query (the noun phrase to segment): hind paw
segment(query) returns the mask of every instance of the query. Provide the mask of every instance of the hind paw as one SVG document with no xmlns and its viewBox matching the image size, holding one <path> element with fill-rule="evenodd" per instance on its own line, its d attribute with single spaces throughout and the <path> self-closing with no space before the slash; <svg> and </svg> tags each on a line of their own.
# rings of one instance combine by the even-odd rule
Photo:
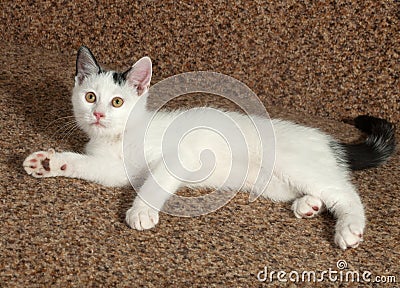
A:
<svg viewBox="0 0 400 288">
<path fill-rule="evenodd" d="M 344 225 L 340 225 L 336 228 L 336 232 L 334 241 L 340 248 L 344 250 L 348 248 L 355 248 L 359 246 L 359 245 L 363 240 L 363 225 L 361 225 L 357 223 L 351 223 Z"/>
<path fill-rule="evenodd" d="M 292 209 L 294 213 L 297 218 L 313 218 L 324 210 L 324 206 L 322 201 L 318 198 L 310 195 L 306 195 L 302 197 L 295 199 L 292 205 Z"/>
</svg>

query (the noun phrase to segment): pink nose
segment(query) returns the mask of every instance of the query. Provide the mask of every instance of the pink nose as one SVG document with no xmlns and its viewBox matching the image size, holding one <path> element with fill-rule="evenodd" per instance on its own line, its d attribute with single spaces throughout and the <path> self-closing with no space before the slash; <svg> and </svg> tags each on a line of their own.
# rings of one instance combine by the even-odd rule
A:
<svg viewBox="0 0 400 288">
<path fill-rule="evenodd" d="M 94 112 L 93 114 L 96 118 L 96 120 L 100 120 L 98 119 L 105 117 L 105 114 L 100 112 Z"/>
</svg>

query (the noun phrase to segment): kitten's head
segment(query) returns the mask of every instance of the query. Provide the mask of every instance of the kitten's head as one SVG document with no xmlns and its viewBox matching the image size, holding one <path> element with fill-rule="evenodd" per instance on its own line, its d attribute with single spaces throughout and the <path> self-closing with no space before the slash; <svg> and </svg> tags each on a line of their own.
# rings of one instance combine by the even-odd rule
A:
<svg viewBox="0 0 400 288">
<path fill-rule="evenodd" d="M 111 137 L 116 136 L 122 133 L 127 119 L 131 110 L 138 101 L 140 96 L 144 94 L 148 89 L 150 84 L 152 72 L 152 65 L 149 57 L 143 57 L 130 68 L 126 71 L 122 73 L 103 70 L 98 64 L 95 58 L 91 52 L 87 47 L 82 46 L 78 52 L 76 66 L 75 86 L 73 90 L 72 100 L 75 117 L 80 128 L 84 130 L 90 137 L 97 136 L 107 136 Z"/>
</svg>

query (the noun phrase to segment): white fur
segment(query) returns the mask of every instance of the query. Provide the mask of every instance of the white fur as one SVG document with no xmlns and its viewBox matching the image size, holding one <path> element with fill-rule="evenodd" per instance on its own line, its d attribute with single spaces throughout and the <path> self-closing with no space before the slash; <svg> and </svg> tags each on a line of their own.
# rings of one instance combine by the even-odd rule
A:
<svg viewBox="0 0 400 288">
<path fill-rule="evenodd" d="M 365 225 L 363 206 L 355 188 L 350 181 L 348 167 L 339 164 L 330 145 L 334 140 L 328 135 L 318 130 L 298 125 L 287 121 L 276 119 L 272 121 L 275 133 L 275 162 L 272 178 L 267 170 L 261 183 L 270 180 L 268 188 L 263 190 L 255 183 L 260 167 L 260 150 L 262 146 L 251 121 L 247 116 L 234 112 L 225 112 L 237 125 L 243 133 L 248 145 L 248 158 L 238 154 L 232 155 L 225 141 L 215 133 L 207 129 L 197 130 L 181 141 L 178 153 L 183 166 L 189 171 L 196 171 L 200 166 L 199 156 L 204 149 L 210 149 L 215 155 L 215 166 L 211 175 L 203 181 L 196 183 L 185 182 L 172 176 L 162 163 L 162 156 L 169 151 L 161 148 L 163 134 L 178 116 L 182 123 L 204 119 L 214 120 L 215 115 L 209 109 L 199 108 L 186 111 L 158 112 L 148 128 L 145 143 L 135 138 L 135 130 L 138 124 L 133 121 L 126 123 L 130 112 L 134 108 L 141 113 L 140 118 L 149 119 L 154 113 L 145 109 L 145 100 L 148 96 L 147 89 L 150 78 L 146 77 L 142 95 L 138 97 L 138 90 L 128 81 L 122 86 L 114 84 L 111 72 L 97 74 L 92 74 L 81 83 L 77 80 L 73 92 L 72 100 L 76 119 L 79 125 L 90 137 L 84 155 L 68 152 L 56 153 L 52 150 L 32 153 L 23 163 L 26 171 L 36 177 L 64 176 L 89 180 L 108 186 L 122 186 L 130 184 L 124 169 L 123 150 L 125 146 L 125 162 L 136 185 L 141 187 L 131 209 L 127 211 L 126 220 L 131 227 L 139 230 L 152 228 L 159 220 L 158 211 L 173 193 L 183 186 L 189 186 L 194 188 L 215 187 L 230 190 L 253 190 L 275 201 L 294 201 L 293 208 L 297 217 L 304 217 L 310 207 L 317 205 L 321 210 L 323 205 L 337 217 L 335 243 L 343 249 L 357 246 L 362 240 L 362 235 Z M 244 181 L 227 180 L 229 173 L 228 169 L 234 161 L 249 167 Z M 111 100 L 117 96 L 125 100 L 122 107 L 116 108 L 111 105 Z M 88 103 L 85 99 L 86 92 L 94 92 L 97 97 L 97 103 Z M 103 126 L 93 125 L 96 119 L 94 111 L 104 113 L 105 117 L 100 122 Z M 50 159 L 50 171 L 46 171 L 40 163 L 46 158 Z M 269 121 L 261 117 L 254 117 L 255 121 Z M 125 126 L 128 137 L 122 142 Z M 140 157 L 140 151 L 144 151 L 146 162 Z M 59 168 L 66 164 L 65 171 Z M 151 66 L 147 73 L 151 73 Z"/>
</svg>

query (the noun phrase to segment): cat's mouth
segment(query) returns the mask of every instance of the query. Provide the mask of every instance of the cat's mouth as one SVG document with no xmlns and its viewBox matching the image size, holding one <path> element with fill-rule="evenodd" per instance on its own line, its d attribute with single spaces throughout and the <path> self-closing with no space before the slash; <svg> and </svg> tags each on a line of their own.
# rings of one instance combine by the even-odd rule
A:
<svg viewBox="0 0 400 288">
<path fill-rule="evenodd" d="M 89 125 L 103 128 L 105 128 L 107 127 L 103 124 L 99 122 L 101 121 L 96 121 L 92 123 Z"/>
</svg>

